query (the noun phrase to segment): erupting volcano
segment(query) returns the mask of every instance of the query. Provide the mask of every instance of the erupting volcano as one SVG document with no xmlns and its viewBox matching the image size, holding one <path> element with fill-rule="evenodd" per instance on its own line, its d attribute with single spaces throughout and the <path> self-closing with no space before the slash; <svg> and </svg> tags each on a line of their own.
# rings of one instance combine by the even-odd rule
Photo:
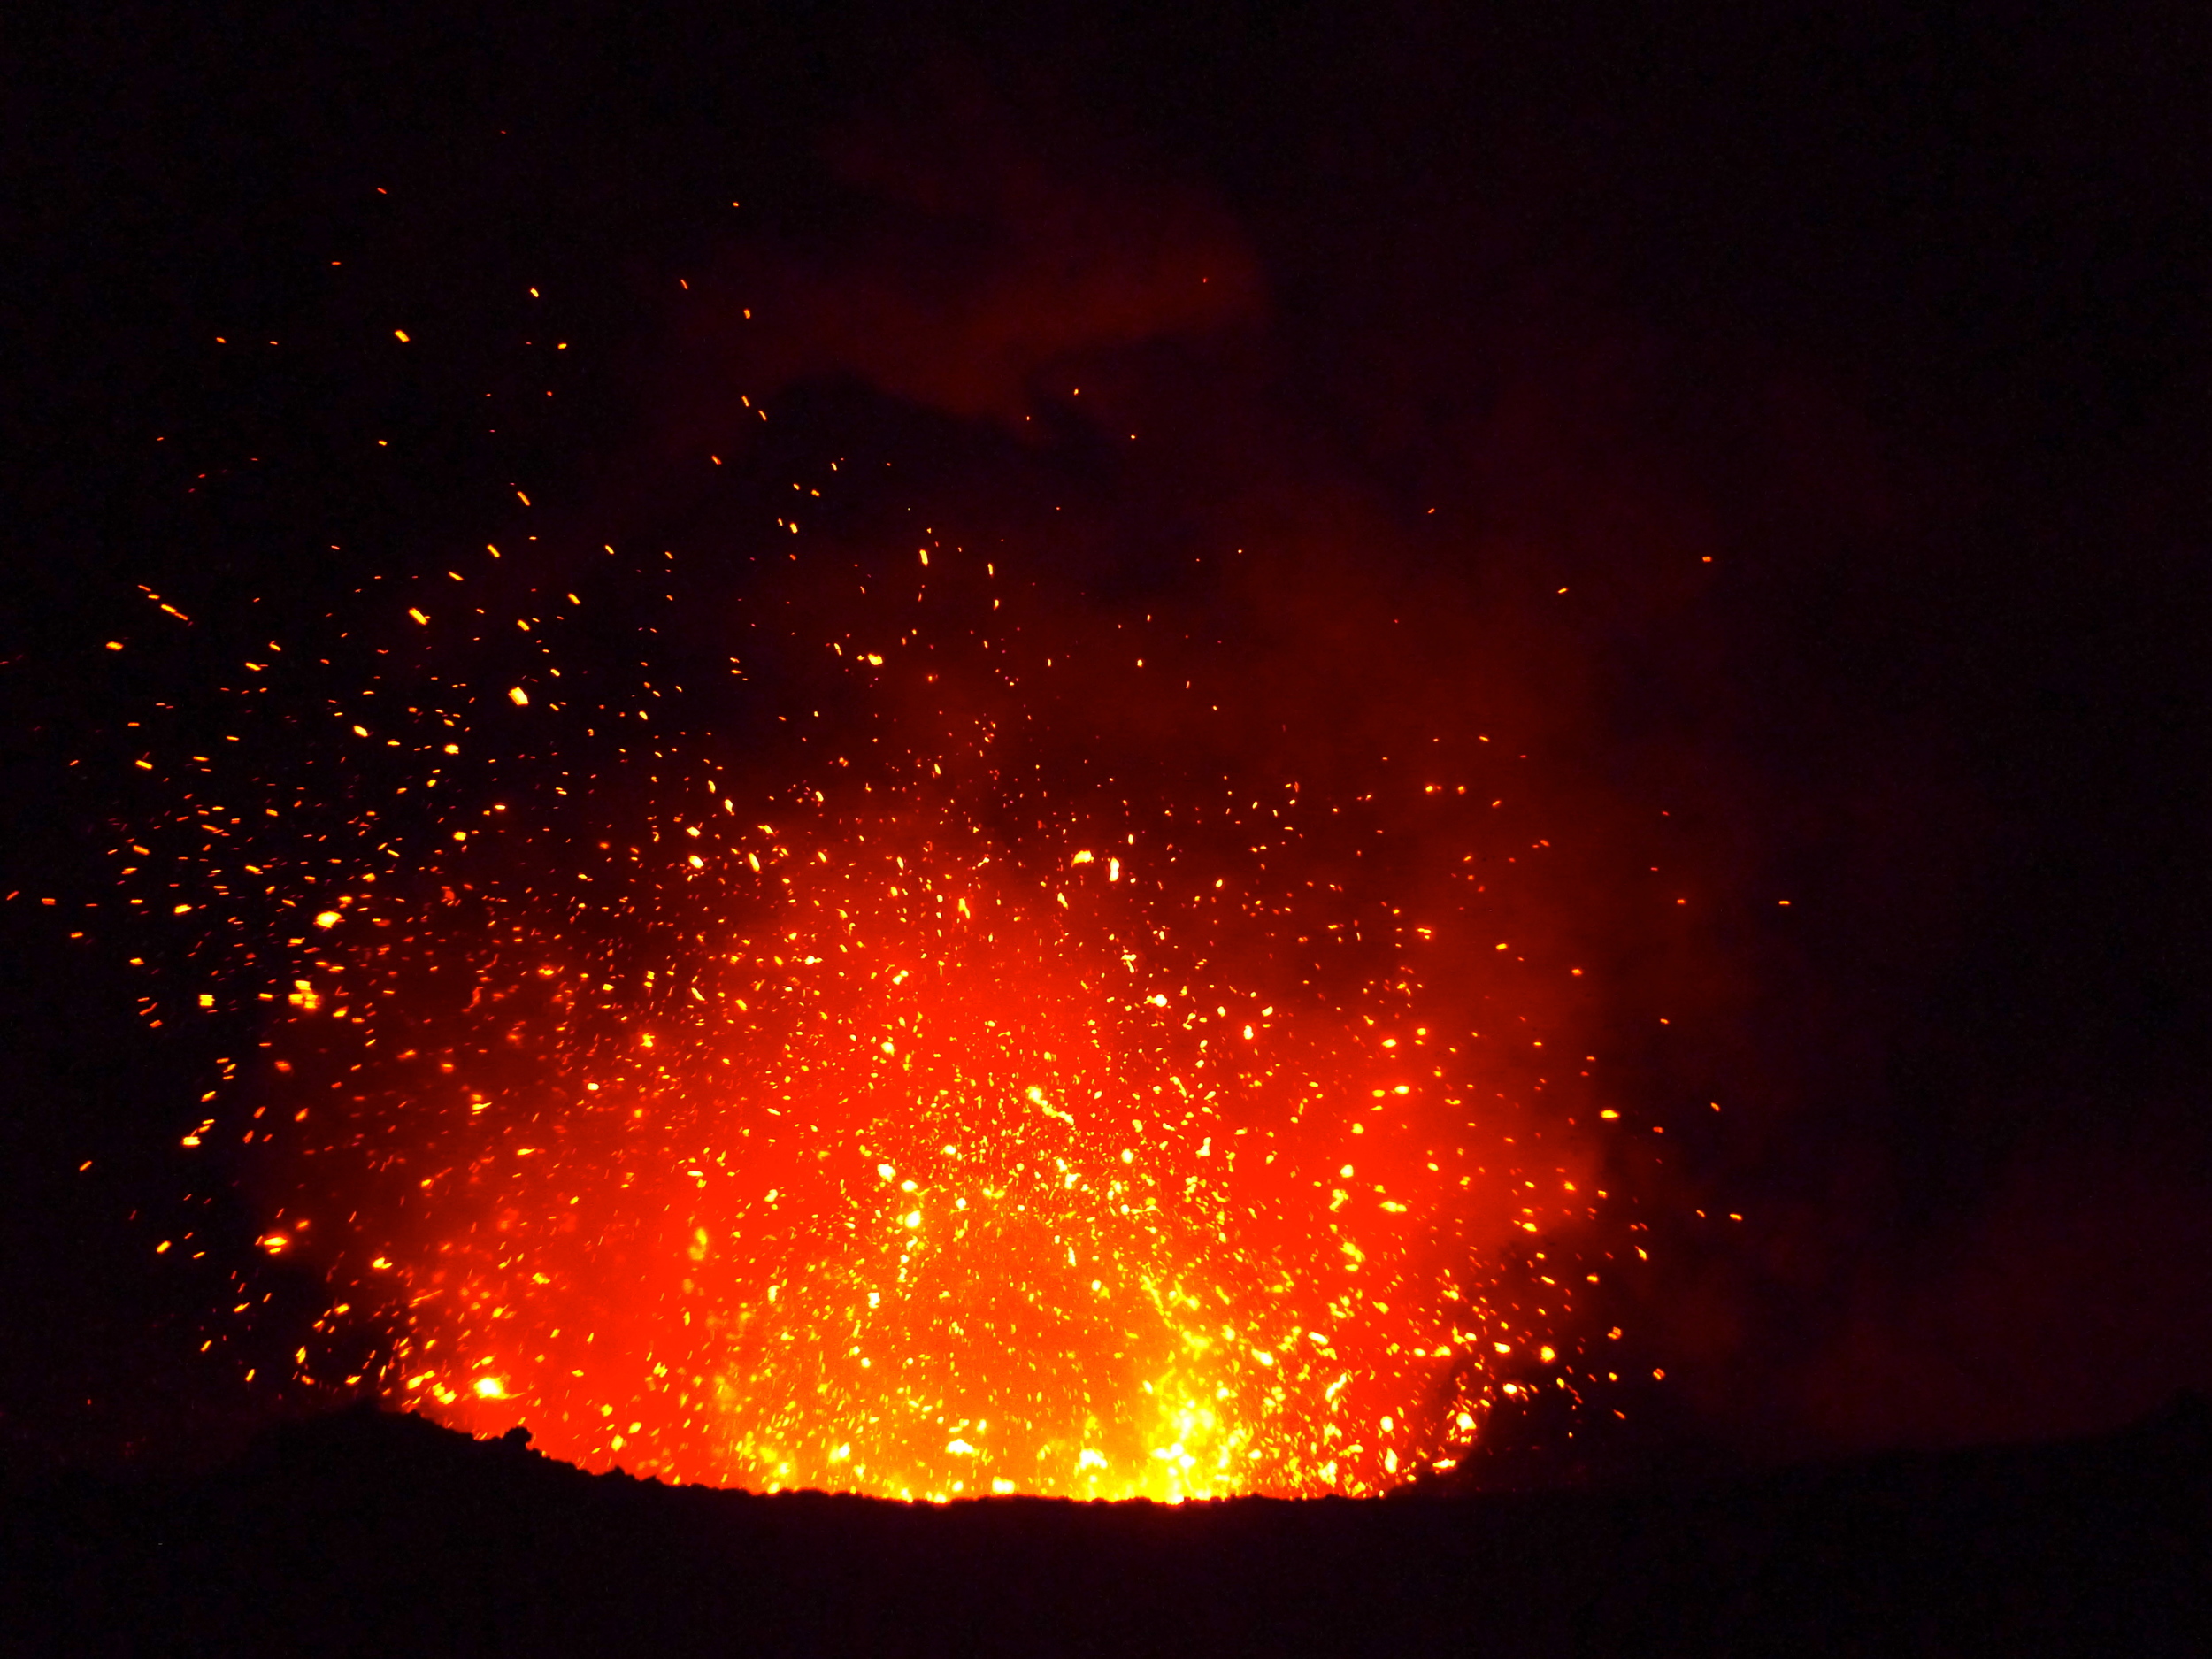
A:
<svg viewBox="0 0 2212 1659">
<path fill-rule="evenodd" d="M 1578 972 L 1500 931 L 1528 907 L 1493 890 L 1540 851 L 1497 793 L 1515 757 L 1431 737 L 1416 768 L 1379 764 L 1352 793 L 1196 750 L 1138 767 L 1098 736 L 1099 710 L 1152 677 L 1203 726 L 1208 643 L 1152 618 L 1072 622 L 1025 582 L 941 541 L 895 585 L 884 564 L 787 557 L 730 601 L 729 687 L 752 696 L 751 657 L 779 661 L 771 726 L 803 733 L 733 749 L 686 718 L 705 706 L 646 655 L 624 680 L 576 587 L 598 585 L 604 611 L 673 601 L 674 555 L 636 566 L 510 550 L 396 589 L 373 584 L 288 687 L 309 648 L 271 641 L 236 694 L 242 739 L 132 851 L 131 877 L 186 875 L 179 916 L 222 918 L 218 1003 L 259 1005 L 277 1022 L 188 1144 L 245 1137 L 267 1220 L 262 1248 L 326 1274 L 333 1306 L 294 1360 L 293 1385 L 373 1394 L 481 1433 L 524 1424 L 552 1455 L 696 1482 L 935 1499 L 1008 1492 L 1104 1497 L 1373 1492 L 1455 1464 L 1502 1394 L 1586 1383 L 1574 1300 L 1601 1277 L 1591 1158 L 1573 1124 L 1590 1062 L 1563 1063 L 1555 987 Z M 748 612 L 801 617 L 765 642 Z"/>
</svg>

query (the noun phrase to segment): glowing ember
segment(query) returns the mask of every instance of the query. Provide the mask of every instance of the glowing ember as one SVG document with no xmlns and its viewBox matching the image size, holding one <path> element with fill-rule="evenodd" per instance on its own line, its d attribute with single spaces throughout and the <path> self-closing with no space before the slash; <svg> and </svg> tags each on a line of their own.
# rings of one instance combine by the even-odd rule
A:
<svg viewBox="0 0 2212 1659">
<path fill-rule="evenodd" d="M 244 1141 L 288 1156 L 288 1183 L 261 1245 L 326 1271 L 342 1317 L 384 1334 L 380 1361 L 347 1379 L 474 1431 L 527 1422 L 543 1450 L 582 1463 L 765 1488 L 815 1486 L 913 1498 L 1012 1492 L 1118 1497 L 1377 1491 L 1463 1455 L 1498 1392 L 1570 1386 L 1576 1230 L 1595 1214 L 1578 1143 L 1523 1109 L 1550 1072 L 1522 985 L 1529 947 L 1508 942 L 1472 862 L 1499 797 L 1423 777 L 1383 802 L 1233 769 L 1196 798 L 1187 777 L 1066 786 L 1071 765 L 1018 750 L 1003 732 L 1054 707 L 1018 688 L 1094 643 L 1062 618 L 1048 645 L 1010 649 L 996 591 L 969 658 L 933 651 L 911 618 L 826 642 L 886 735 L 913 706 L 934 731 L 868 764 L 793 755 L 779 787 L 682 751 L 681 692 L 664 680 L 611 692 L 549 644 L 582 602 L 530 592 L 510 601 L 528 662 L 495 618 L 441 649 L 433 603 L 389 595 L 394 629 L 357 695 L 326 695 L 335 745 L 196 792 L 157 832 L 186 842 L 206 904 L 304 957 L 256 998 L 277 1019 Z M 334 819 L 303 776 L 317 764 L 343 779 Z M 232 994 L 271 971 L 250 948 L 233 962 Z M 455 772 L 465 726 L 485 740 L 473 773 Z M 1420 833 L 1386 841 L 1417 810 Z"/>
<path fill-rule="evenodd" d="M 411 933 L 354 963 L 313 1059 L 334 1074 L 396 1046 L 326 1149 L 365 1158 L 397 1243 L 412 1325 L 396 1356 L 409 1389 L 474 1426 L 470 1398 L 519 1403 L 548 1450 L 719 1481 L 943 1496 L 1009 1480 L 1018 1490 L 1120 1495 L 1372 1489 L 1447 1449 L 1434 1429 L 1479 1402 L 1502 1322 L 1453 1276 L 1508 1225 L 1536 1225 L 1490 1176 L 1501 1154 L 1468 1129 L 1466 1056 L 1412 1021 L 1418 987 L 1405 975 L 1338 1004 L 1296 987 L 1273 995 L 1206 974 L 1225 897 L 1177 901 L 1137 873 L 1114 883 L 1097 864 L 1034 871 L 942 818 L 817 816 L 805 828 L 732 837 L 697 887 L 690 958 L 623 976 L 560 956 L 558 936 L 526 925 L 456 961 L 449 932 Z M 467 995 L 439 1001 L 430 983 L 458 978 Z"/>
</svg>

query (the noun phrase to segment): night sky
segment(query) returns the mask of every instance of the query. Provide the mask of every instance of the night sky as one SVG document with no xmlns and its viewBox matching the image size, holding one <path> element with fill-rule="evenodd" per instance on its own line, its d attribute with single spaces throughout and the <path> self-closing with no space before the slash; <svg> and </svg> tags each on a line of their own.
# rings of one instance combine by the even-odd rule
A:
<svg viewBox="0 0 2212 1659">
<path fill-rule="evenodd" d="M 130 764 L 150 703 L 209 724 L 238 643 L 342 611 L 362 588 L 519 534 L 518 485 L 551 542 L 680 545 L 695 571 L 666 661 L 704 676 L 799 475 L 865 458 L 808 530 L 864 549 L 926 526 L 1011 547 L 1070 636 L 1138 611 L 1178 618 L 1217 718 L 1099 689 L 1064 742 L 1141 768 L 1281 767 L 1353 791 L 1412 733 L 1506 733 L 1527 761 L 1528 831 L 1557 849 L 1543 926 L 1594 987 L 1567 1012 L 1608 1104 L 1667 1137 L 1614 1152 L 1607 1172 L 1653 1258 L 1605 1310 L 1660 1384 L 1627 1392 L 1618 1455 L 1682 1466 L 2100 1430 L 2212 1381 L 2212 1131 L 2205 1108 L 2212 978 L 2212 28 L 2183 5 L 1492 9 L 1414 4 L 1172 8 L 1107 21 L 1082 8 L 773 8 L 480 22 L 457 12 L 88 6 L 17 26 L 5 73 L 5 535 L 0 570 L 1 1441 L 13 1461 L 201 1458 L 301 1404 L 200 1355 L 211 1283 L 151 1254 L 184 1215 L 272 1301 L 257 1340 L 276 1363 L 322 1309 L 311 1274 L 261 1258 L 256 1178 L 241 1153 L 184 1153 L 215 1059 L 257 1040 L 245 1015 L 148 1024 L 145 998 L 191 1000 L 186 933 L 120 918 L 114 849 L 160 802 Z M 703 717 L 762 777 L 787 763 L 765 710 L 810 670 L 772 656 Z"/>
</svg>

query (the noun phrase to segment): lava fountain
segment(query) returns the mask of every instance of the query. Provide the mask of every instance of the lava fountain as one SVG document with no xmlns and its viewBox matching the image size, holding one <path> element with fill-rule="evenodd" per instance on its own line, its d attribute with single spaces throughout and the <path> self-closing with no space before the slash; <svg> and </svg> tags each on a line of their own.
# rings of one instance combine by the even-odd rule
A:
<svg viewBox="0 0 2212 1659">
<path fill-rule="evenodd" d="M 1201 790 L 1179 771 L 1086 784 L 1015 741 L 977 686 L 987 680 L 1029 721 L 1056 706 L 1025 686 L 1071 656 L 1069 631 L 1010 657 L 1014 623 L 989 599 L 995 653 L 940 651 L 910 619 L 872 651 L 830 649 L 864 703 L 911 661 L 904 695 L 933 696 L 933 734 L 862 765 L 826 753 L 735 772 L 670 714 L 669 680 L 591 688 L 592 662 L 553 649 L 580 596 L 511 591 L 518 628 L 496 655 L 494 608 L 438 656 L 427 585 L 393 632 L 351 629 L 373 683 L 334 697 L 314 762 L 345 780 L 319 804 L 295 758 L 196 788 L 155 833 L 186 838 L 204 908 L 262 941 L 202 1003 L 259 1002 L 278 1016 L 234 1091 L 247 1119 L 271 1252 L 313 1263 L 330 1286 L 330 1311 L 295 1357 L 295 1383 L 381 1396 L 480 1433 L 526 1424 L 542 1449 L 585 1465 L 761 1489 L 818 1486 L 918 1500 L 1012 1492 L 1099 1497 L 1376 1493 L 1461 1458 L 1502 1392 L 1578 1386 L 1576 1298 L 1598 1279 L 1590 1154 L 1565 1121 L 1577 1071 L 1544 1057 L 1566 1026 L 1543 1016 L 1526 941 L 1499 941 L 1497 801 L 1444 757 L 1350 793 L 1239 764 Z M 371 1362 L 331 1357 L 364 1328 L 379 1333 Z"/>
</svg>

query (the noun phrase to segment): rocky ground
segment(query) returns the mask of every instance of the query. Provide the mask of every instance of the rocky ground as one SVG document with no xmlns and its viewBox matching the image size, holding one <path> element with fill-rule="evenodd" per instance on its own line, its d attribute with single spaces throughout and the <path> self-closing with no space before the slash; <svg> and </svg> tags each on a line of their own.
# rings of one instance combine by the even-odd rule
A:
<svg viewBox="0 0 2212 1659">
<path fill-rule="evenodd" d="M 1017 1498 L 917 1507 L 810 1494 L 764 1497 L 583 1472 L 511 1442 L 478 1442 L 415 1418 L 359 1411 L 274 1431 L 232 1466 L 188 1479 L 59 1476 L 16 1484 L 0 1522 L 0 1647 L 19 1653 L 494 1655 L 732 1653 L 989 1654 L 2179 1654 L 2205 1652 L 2212 1632 L 2212 1408 L 2190 1399 L 2120 1435 L 2062 1444 L 1876 1459 L 1692 1484 L 1348 1501 L 1092 1505 Z"/>
</svg>

